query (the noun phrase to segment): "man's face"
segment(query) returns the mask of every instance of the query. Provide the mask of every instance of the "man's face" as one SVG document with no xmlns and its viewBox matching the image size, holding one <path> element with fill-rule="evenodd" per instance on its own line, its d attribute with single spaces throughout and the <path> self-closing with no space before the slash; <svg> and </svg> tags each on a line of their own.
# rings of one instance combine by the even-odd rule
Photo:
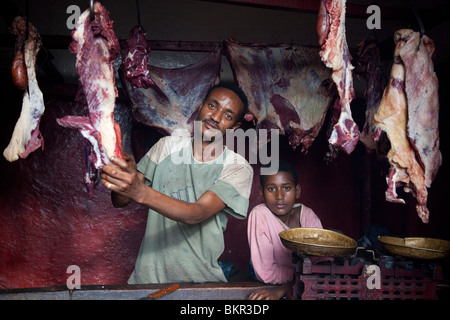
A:
<svg viewBox="0 0 450 320">
<path fill-rule="evenodd" d="M 201 107 L 197 119 L 198 121 L 202 121 L 202 134 L 205 135 L 205 131 L 209 129 L 218 129 L 224 136 L 227 129 L 234 129 L 238 128 L 240 124 L 239 119 L 243 110 L 243 103 L 239 97 L 230 89 L 219 87 L 210 92 L 209 96 L 206 98 Z"/>
</svg>

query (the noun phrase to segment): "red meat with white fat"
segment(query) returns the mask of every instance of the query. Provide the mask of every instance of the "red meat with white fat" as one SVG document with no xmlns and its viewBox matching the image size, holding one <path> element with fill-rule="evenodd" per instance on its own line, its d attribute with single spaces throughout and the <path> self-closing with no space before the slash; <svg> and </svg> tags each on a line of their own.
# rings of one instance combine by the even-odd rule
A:
<svg viewBox="0 0 450 320">
<path fill-rule="evenodd" d="M 246 118 L 248 120 L 255 119 L 257 129 L 278 129 L 282 135 L 287 135 L 290 144 L 294 149 L 302 144 L 302 151 L 306 152 L 320 132 L 328 109 L 335 93 L 334 87 L 330 78 L 330 71 L 319 60 L 318 49 L 291 45 L 242 44 L 230 39 L 226 41 L 226 54 L 229 60 L 236 80 L 249 99 L 249 112 Z"/>
<path fill-rule="evenodd" d="M 386 200 L 393 202 L 405 203 L 403 199 L 398 198 L 396 191 L 397 186 L 403 186 L 404 190 L 413 194 L 417 201 L 416 208 L 419 218 L 425 223 L 429 223 L 429 211 L 427 207 L 428 189 L 435 176 L 442 160 L 439 148 L 438 113 L 439 113 L 437 77 L 434 73 L 431 55 L 434 50 L 433 42 L 426 36 L 420 37 L 420 33 L 407 29 L 401 29 L 394 34 L 395 49 L 394 60 L 388 85 L 385 89 L 381 103 L 374 117 L 377 128 L 375 138 L 379 137 L 382 132 L 386 132 L 391 145 L 388 155 L 388 160 L 391 166 L 387 178 Z"/>
<path fill-rule="evenodd" d="M 26 20 L 22 17 L 16 17 L 12 26 L 12 32 L 17 36 L 16 45 L 17 54 L 13 64 L 12 72 L 14 84 L 24 90 L 23 102 L 20 116 L 16 124 L 9 144 L 3 154 L 6 159 L 11 162 L 21 158 L 25 158 L 32 152 L 36 150 L 40 147 L 44 148 L 44 140 L 39 129 L 39 124 L 42 116 L 45 110 L 43 95 L 39 87 L 36 76 L 36 58 L 42 44 L 41 38 L 36 29 L 30 22 L 28 26 L 29 37 L 25 40 L 26 28 Z M 21 51 L 23 47 L 24 52 Z"/>
<path fill-rule="evenodd" d="M 359 139 L 360 134 L 359 129 L 353 119 L 350 104 L 355 95 L 353 87 L 353 80 L 352 73 L 353 67 L 350 61 L 351 59 L 346 39 L 345 28 L 345 0 L 323 0 L 320 4 L 319 15 L 316 28 L 319 38 L 319 42 L 322 46 L 320 52 L 320 56 L 325 65 L 332 70 L 332 78 L 336 86 L 339 96 L 334 105 L 335 117 L 336 121 L 329 139 L 329 142 L 332 146 L 344 150 L 348 155 L 354 150 Z"/>
<path fill-rule="evenodd" d="M 69 49 L 76 54 L 76 67 L 84 95 L 86 99 L 90 117 L 68 116 L 57 120 L 59 124 L 66 127 L 79 129 L 81 133 L 91 144 L 95 155 L 91 160 L 97 169 L 108 163 L 111 157 L 123 158 L 122 149 L 120 127 L 114 120 L 114 111 L 117 92 L 115 85 L 115 73 L 113 64 L 120 51 L 120 46 L 112 27 L 113 23 L 110 19 L 107 10 L 98 2 L 94 3 L 94 19 L 90 20 L 90 10 L 88 9 L 80 16 L 75 29 L 72 34 L 73 40 Z"/>
</svg>

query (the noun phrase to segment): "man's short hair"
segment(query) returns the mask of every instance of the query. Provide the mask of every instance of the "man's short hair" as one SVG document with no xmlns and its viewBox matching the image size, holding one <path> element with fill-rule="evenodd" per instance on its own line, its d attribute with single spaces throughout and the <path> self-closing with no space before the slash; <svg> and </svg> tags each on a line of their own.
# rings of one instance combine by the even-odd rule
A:
<svg viewBox="0 0 450 320">
<path fill-rule="evenodd" d="M 207 93 L 205 97 L 205 99 L 209 96 L 212 91 L 217 88 L 224 88 L 228 89 L 232 91 L 240 98 L 243 103 L 243 110 L 240 116 L 236 122 L 241 122 L 248 111 L 248 100 L 246 95 L 242 89 L 237 85 L 234 83 L 223 82 L 218 84 L 217 84 L 210 88 Z"/>
</svg>

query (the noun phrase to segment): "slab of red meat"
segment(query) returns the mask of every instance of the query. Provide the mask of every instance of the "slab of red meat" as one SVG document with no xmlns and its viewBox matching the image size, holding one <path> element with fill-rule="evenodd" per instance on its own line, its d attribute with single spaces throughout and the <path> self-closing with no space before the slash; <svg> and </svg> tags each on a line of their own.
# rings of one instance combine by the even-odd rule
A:
<svg viewBox="0 0 450 320">
<path fill-rule="evenodd" d="M 329 141 L 330 144 L 345 151 L 348 155 L 352 152 L 356 146 L 360 135 L 358 127 L 352 118 L 350 103 L 354 97 L 353 80 L 352 73 L 353 67 L 350 61 L 351 59 L 346 39 L 345 30 L 345 0 L 327 0 L 321 2 L 321 6 L 317 29 L 323 34 L 319 34 L 319 43 L 323 42 L 324 32 L 328 32 L 325 42 L 322 46 L 320 56 L 325 65 L 332 70 L 332 78 L 336 85 L 338 91 L 339 97 L 334 106 L 339 113 L 339 117 L 333 128 Z M 324 9 L 326 9 L 326 18 L 324 18 Z M 325 23 L 325 26 L 319 26 Z"/>
<path fill-rule="evenodd" d="M 378 110 L 374 117 L 374 121 L 377 125 L 376 138 L 383 132 L 386 132 L 391 145 L 388 155 L 388 159 L 391 166 L 387 178 L 388 188 L 386 192 L 386 200 L 393 202 L 405 203 L 403 199 L 399 199 L 396 192 L 396 186 L 403 186 L 405 191 L 412 192 L 417 201 L 416 208 L 419 218 L 425 223 L 429 223 L 429 211 L 427 207 L 427 199 L 428 195 L 426 175 L 422 162 L 413 139 L 409 135 L 409 128 L 419 127 L 426 131 L 426 121 L 430 122 L 429 128 L 432 132 L 437 130 L 436 119 L 438 106 L 433 102 L 437 101 L 437 83 L 428 78 L 428 82 L 423 83 L 424 87 L 436 95 L 433 99 L 424 92 L 422 96 L 408 95 L 408 91 L 416 83 L 421 81 L 416 73 L 414 79 L 407 75 L 412 67 L 406 64 L 417 63 L 422 65 L 424 61 L 420 59 L 403 61 L 401 54 L 413 50 L 417 55 L 417 50 L 426 50 L 425 43 L 429 44 L 428 39 L 415 38 L 413 30 L 403 29 L 394 33 L 394 41 L 396 45 L 394 56 L 394 63 L 392 67 L 389 83 L 384 92 L 382 100 Z M 431 163 L 440 165 L 440 151 L 438 156 L 431 153 L 435 146 L 439 147 L 439 140 L 435 141 L 438 135 L 423 132 L 423 143 L 429 146 L 429 156 L 437 157 L 439 161 Z M 419 118 L 414 114 L 418 111 L 417 98 L 424 104 L 419 107 L 422 114 Z M 426 76 L 434 75 L 425 71 L 420 75 L 426 82 Z M 437 168 L 431 168 L 435 174 Z M 416 138 L 416 142 L 422 139 Z"/>
<path fill-rule="evenodd" d="M 44 148 L 44 140 L 39 130 L 39 126 L 40 120 L 45 110 L 43 95 L 38 85 L 36 77 L 36 57 L 42 45 L 41 38 L 36 29 L 30 22 L 29 25 L 29 36 L 24 45 L 24 56 L 26 67 L 26 72 L 28 80 L 28 87 L 24 90 L 24 94 L 22 108 L 20 116 L 16 124 L 9 144 L 3 154 L 6 159 L 11 162 L 21 158 L 26 158 L 32 152 L 40 147 Z M 26 20 L 21 17 L 16 17 L 12 26 L 12 31 L 17 37 L 18 41 L 25 41 L 20 39 L 25 39 L 26 27 Z"/>
<path fill-rule="evenodd" d="M 120 46 L 112 27 L 113 21 L 110 20 L 108 12 L 98 1 L 94 5 L 95 18 L 91 21 L 89 8 L 79 18 L 75 29 L 72 34 L 73 40 L 70 46 L 71 51 L 77 55 L 76 67 L 89 111 L 89 117 L 69 116 L 57 120 L 59 124 L 66 127 L 79 129 L 82 135 L 91 143 L 95 156 L 91 159 L 97 169 L 108 163 L 111 157 L 123 158 L 121 140 L 120 127 L 114 120 L 114 111 L 117 92 L 115 85 L 115 75 L 113 64 L 120 51 Z"/>
<path fill-rule="evenodd" d="M 145 37 L 146 33 L 144 29 L 140 26 L 136 26 L 130 30 L 129 38 L 126 42 L 126 46 L 123 53 L 123 67 L 125 70 L 125 77 L 130 83 L 136 87 L 143 88 L 149 88 L 153 83 L 148 68 L 148 64 L 149 54 L 151 50 L 150 46 L 149 46 Z"/>
<path fill-rule="evenodd" d="M 221 66 L 221 54 L 218 47 L 217 50 L 209 53 L 202 59 L 195 63 L 181 68 L 167 69 L 149 65 L 150 76 L 154 84 L 149 86 L 148 89 L 135 87 L 126 77 L 126 70 L 122 64 L 120 70 L 121 80 L 130 100 L 134 119 L 139 122 L 151 127 L 155 128 L 164 134 L 171 134 L 178 129 L 183 129 L 192 132 L 192 121 L 196 119 L 196 111 L 203 101 L 208 90 L 219 81 Z"/>
<path fill-rule="evenodd" d="M 355 66 L 355 73 L 362 76 L 366 81 L 366 86 L 364 94 L 366 102 L 365 123 L 360 135 L 360 140 L 369 152 L 377 150 L 377 142 L 373 140 L 373 136 L 376 130 L 376 125 L 373 120 L 374 116 L 377 111 L 380 104 L 384 89 L 386 85 L 383 76 L 379 51 L 375 39 L 371 37 L 366 37 L 358 46 L 357 54 L 358 56 Z"/>
<path fill-rule="evenodd" d="M 438 79 L 434 71 L 433 63 L 431 59 L 435 49 L 433 41 L 425 35 L 421 38 L 419 32 L 414 32 L 411 30 L 399 30 L 396 34 L 400 37 L 399 41 L 403 41 L 404 45 L 400 48 L 399 53 L 401 59 L 406 70 L 405 83 L 405 88 L 408 101 L 408 137 L 415 151 L 419 161 L 425 173 L 425 186 L 430 187 L 442 162 L 442 156 L 440 150 L 439 127 L 439 103 L 438 90 L 439 88 Z"/>
<path fill-rule="evenodd" d="M 227 55 L 236 80 L 248 97 L 249 103 L 249 113 L 245 119 L 250 120 L 254 117 L 257 123 L 257 129 L 279 129 L 281 134 L 287 135 L 291 146 L 295 149 L 302 143 L 302 151 L 307 151 L 317 136 L 323 124 L 328 109 L 335 92 L 330 77 L 330 72 L 320 61 L 317 49 L 290 45 L 283 45 L 273 46 L 262 44 L 240 44 L 233 40 L 225 41 Z"/>
</svg>

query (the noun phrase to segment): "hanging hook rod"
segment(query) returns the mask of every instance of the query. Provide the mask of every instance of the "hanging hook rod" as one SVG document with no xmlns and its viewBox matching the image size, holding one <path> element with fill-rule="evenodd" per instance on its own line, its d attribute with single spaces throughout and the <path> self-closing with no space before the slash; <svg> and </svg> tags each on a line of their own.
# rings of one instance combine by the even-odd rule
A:
<svg viewBox="0 0 450 320">
<path fill-rule="evenodd" d="M 29 34 L 29 2 L 30 1 L 26 0 L 26 6 L 25 11 L 26 9 L 26 15 L 25 17 L 26 21 L 26 25 L 25 40 L 28 40 Z"/>
<path fill-rule="evenodd" d="M 90 19 L 93 20 L 94 20 L 95 16 L 94 15 L 94 0 L 90 0 Z"/>
<path fill-rule="evenodd" d="M 414 0 L 410 0 L 412 10 L 418 22 L 420 29 L 420 37 L 422 38 L 423 34 L 424 36 L 425 31 L 423 23 L 418 13 L 418 11 L 415 5 L 415 4 Z"/>
<path fill-rule="evenodd" d="M 139 2 L 140 1 L 136 0 L 137 16 L 138 24 L 139 32 L 141 31 L 141 27 L 140 12 Z"/>
</svg>

